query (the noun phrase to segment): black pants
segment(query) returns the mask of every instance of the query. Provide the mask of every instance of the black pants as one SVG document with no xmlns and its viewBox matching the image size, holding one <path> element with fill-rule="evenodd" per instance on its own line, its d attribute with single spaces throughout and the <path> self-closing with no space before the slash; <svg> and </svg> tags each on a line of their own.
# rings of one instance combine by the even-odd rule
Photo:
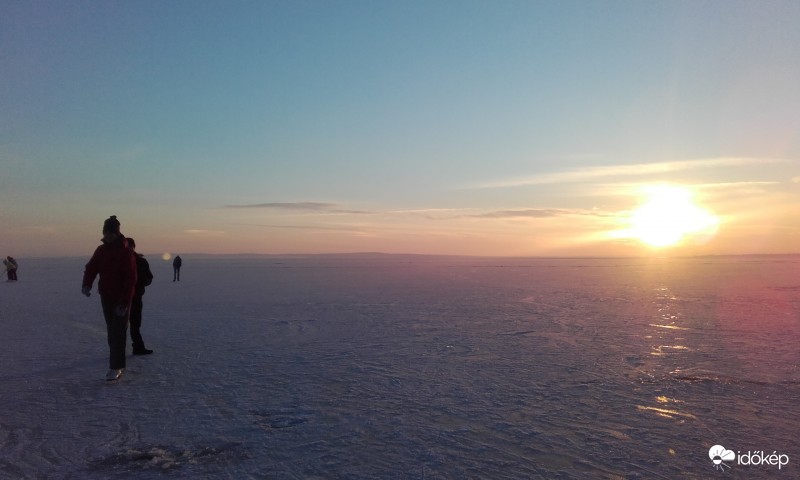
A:
<svg viewBox="0 0 800 480">
<path fill-rule="evenodd" d="M 130 310 L 130 334 L 132 342 L 132 347 L 134 352 L 144 350 L 145 346 L 141 335 L 140 330 L 142 319 L 142 311 L 143 307 L 142 296 L 137 295 L 133 298 Z"/>
<path fill-rule="evenodd" d="M 174 267 L 174 273 L 173 282 L 181 280 L 180 279 L 180 267 Z"/>
<path fill-rule="evenodd" d="M 116 301 L 101 297 L 101 303 L 107 327 L 107 333 L 109 349 L 109 369 L 122 369 L 126 367 L 126 353 L 127 331 L 130 307 L 124 316 L 117 316 L 115 310 L 118 305 Z"/>
</svg>

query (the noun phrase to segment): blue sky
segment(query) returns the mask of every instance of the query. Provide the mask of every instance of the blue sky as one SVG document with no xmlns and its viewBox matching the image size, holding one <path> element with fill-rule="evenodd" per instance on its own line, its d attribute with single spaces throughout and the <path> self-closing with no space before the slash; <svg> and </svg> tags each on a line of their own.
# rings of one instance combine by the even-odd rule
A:
<svg viewBox="0 0 800 480">
<path fill-rule="evenodd" d="M 654 251 L 634 239 L 609 236 L 641 201 L 639 186 L 666 182 L 691 188 L 699 203 L 723 219 L 714 237 L 671 247 L 675 253 L 776 253 L 796 250 L 800 234 L 800 135 L 800 28 L 800 2 L 609 1 L 255 2 L 234 1 L 34 2 L 1 1 L 0 10 L 0 213 L 2 254 L 37 256 L 89 254 L 97 243 L 103 219 L 115 213 L 143 252 L 300 253 L 367 251 L 493 255 L 638 255 Z"/>
</svg>

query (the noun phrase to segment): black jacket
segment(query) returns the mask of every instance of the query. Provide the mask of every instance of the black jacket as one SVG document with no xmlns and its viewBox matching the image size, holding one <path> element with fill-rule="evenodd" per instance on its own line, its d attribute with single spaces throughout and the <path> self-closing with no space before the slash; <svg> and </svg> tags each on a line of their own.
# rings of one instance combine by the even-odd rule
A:
<svg viewBox="0 0 800 480">
<path fill-rule="evenodd" d="M 135 289 L 135 296 L 143 296 L 145 292 L 145 287 L 150 285 L 152 283 L 153 275 L 150 269 L 149 264 L 142 254 L 136 254 L 137 277 L 137 281 Z"/>
</svg>

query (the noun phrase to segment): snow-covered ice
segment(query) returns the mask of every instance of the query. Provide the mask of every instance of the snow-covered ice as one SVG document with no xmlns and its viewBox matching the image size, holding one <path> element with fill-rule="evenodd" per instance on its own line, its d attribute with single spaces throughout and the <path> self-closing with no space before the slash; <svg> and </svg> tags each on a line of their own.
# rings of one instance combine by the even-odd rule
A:
<svg viewBox="0 0 800 480">
<path fill-rule="evenodd" d="M 154 355 L 128 356 L 128 370 L 119 382 L 105 382 L 108 353 L 97 291 L 88 299 L 80 295 L 80 282 L 86 258 L 20 259 L 19 283 L 0 283 L 0 478 L 105 478 L 446 479 L 555 479 L 796 478 L 800 475 L 800 256 L 781 256 L 626 259 L 523 259 L 366 255 L 255 257 L 183 256 L 182 282 L 172 282 L 171 263 L 148 255 L 155 277 L 144 298 L 143 337 Z M 707 452 L 716 444 L 737 451 L 775 451 L 789 456 L 788 466 L 730 464 L 726 474 L 717 471 Z"/>
</svg>

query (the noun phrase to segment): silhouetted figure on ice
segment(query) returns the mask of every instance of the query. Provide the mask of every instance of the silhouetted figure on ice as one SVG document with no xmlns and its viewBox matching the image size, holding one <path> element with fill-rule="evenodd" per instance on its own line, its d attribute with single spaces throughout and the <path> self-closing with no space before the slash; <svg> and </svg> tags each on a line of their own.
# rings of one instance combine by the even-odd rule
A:
<svg viewBox="0 0 800 480">
<path fill-rule="evenodd" d="M 17 281 L 17 271 L 18 265 L 16 260 L 12 256 L 8 256 L 3 262 L 6 269 L 7 277 L 7 281 L 9 282 L 13 281 Z"/>
<path fill-rule="evenodd" d="M 99 275 L 98 290 L 100 296 L 103 313 L 107 328 L 107 337 L 109 348 L 109 370 L 105 378 L 110 381 L 118 379 L 122 374 L 126 366 L 127 325 L 129 321 L 130 309 L 135 290 L 137 277 L 135 253 L 128 247 L 126 239 L 120 232 L 120 224 L 115 215 L 104 221 L 102 244 L 98 246 L 85 268 L 81 292 L 88 297 L 91 293 L 91 289 L 95 278 Z"/>
<path fill-rule="evenodd" d="M 137 253 L 135 241 L 133 238 L 127 238 L 127 242 L 130 249 L 135 253 L 137 272 L 137 278 L 135 292 L 131 303 L 130 322 L 130 335 L 132 342 L 133 355 L 143 355 L 152 354 L 153 350 L 146 348 L 143 341 L 140 331 L 142 320 L 142 315 L 143 305 L 142 298 L 145 292 L 145 287 L 152 283 L 153 275 L 150 269 L 149 264 L 142 254 Z"/>
<path fill-rule="evenodd" d="M 179 255 L 174 258 L 173 263 L 173 270 L 174 274 L 173 278 L 173 282 L 178 281 L 180 281 L 180 271 L 182 264 L 182 260 L 180 256 Z"/>
</svg>

